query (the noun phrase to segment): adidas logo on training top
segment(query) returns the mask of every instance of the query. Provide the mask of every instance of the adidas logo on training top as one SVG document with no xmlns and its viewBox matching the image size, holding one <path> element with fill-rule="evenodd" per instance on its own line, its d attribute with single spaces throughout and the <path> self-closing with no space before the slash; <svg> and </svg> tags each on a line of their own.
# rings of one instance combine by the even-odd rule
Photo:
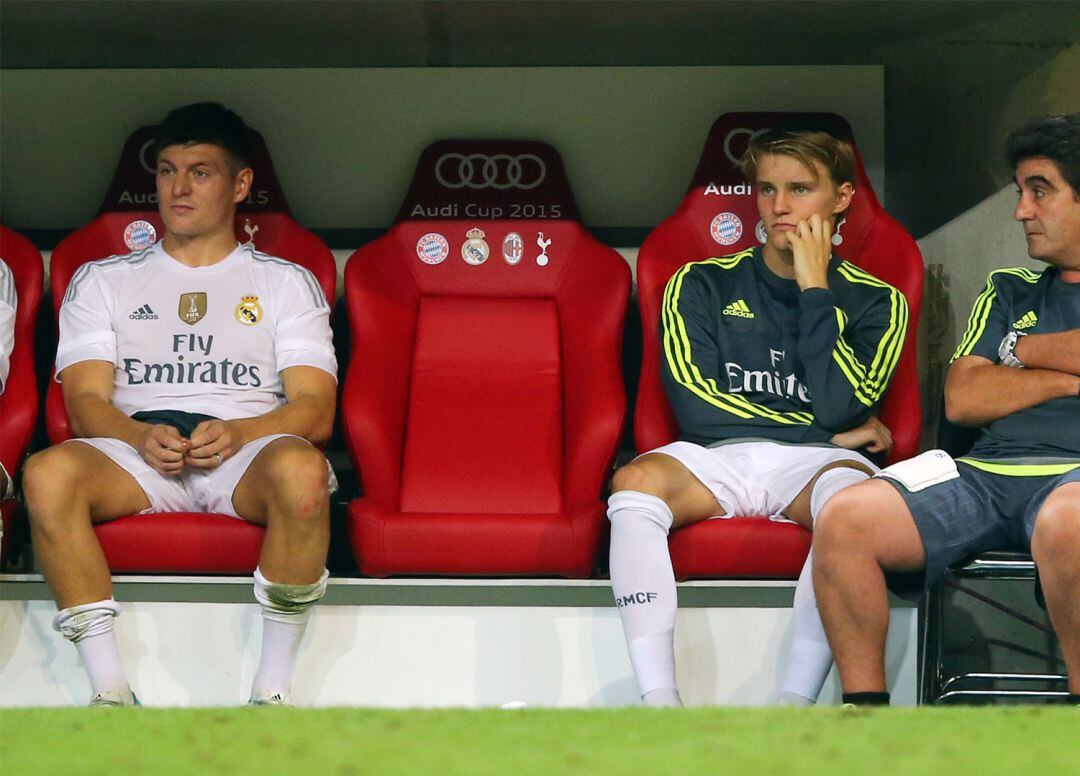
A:
<svg viewBox="0 0 1080 776">
<path fill-rule="evenodd" d="M 756 315 L 751 311 L 746 303 L 742 298 L 723 308 L 723 315 L 727 315 L 751 319 Z"/>
<path fill-rule="evenodd" d="M 158 315 L 154 312 L 148 304 L 145 304 L 129 315 L 129 319 L 136 320 L 153 320 L 158 319 Z"/>
<path fill-rule="evenodd" d="M 1013 324 L 1013 329 L 1025 329 L 1036 325 L 1038 320 L 1034 311 L 1029 311 Z"/>
</svg>

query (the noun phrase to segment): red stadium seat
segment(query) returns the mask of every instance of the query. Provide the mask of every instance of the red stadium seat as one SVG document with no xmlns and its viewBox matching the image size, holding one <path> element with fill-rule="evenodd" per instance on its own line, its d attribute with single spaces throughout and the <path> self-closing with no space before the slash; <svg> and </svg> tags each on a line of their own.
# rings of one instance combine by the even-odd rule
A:
<svg viewBox="0 0 1080 776">
<path fill-rule="evenodd" d="M 192 513 L 173 513 L 125 517 L 94 527 L 110 567 L 115 572 L 202 573 L 250 573 L 256 567 L 265 529 L 224 515 Z M 138 250 L 156 241 L 162 234 L 162 223 L 156 208 L 154 165 L 147 157 L 154 127 L 140 128 L 126 141 L 112 184 L 96 219 L 68 236 L 53 251 L 50 264 L 54 310 L 57 315 L 68 284 L 78 267 L 86 262 Z M 336 288 L 336 266 L 331 252 L 317 236 L 302 227 L 292 218 L 262 136 L 258 137 L 252 193 L 238 208 L 236 220 L 237 240 L 252 243 L 261 251 L 293 261 L 312 271 L 332 305 Z M 71 437 L 59 383 L 51 382 L 47 398 L 46 419 L 50 440 L 55 444 Z"/>
<path fill-rule="evenodd" d="M 38 397 L 34 364 L 34 345 L 35 323 L 41 299 L 44 271 L 42 257 L 30 241 L 7 227 L 0 226 L 0 257 L 9 267 L 14 277 L 18 299 L 16 316 L 14 349 L 11 355 L 9 372 L 4 391 L 0 396 L 0 461 L 13 478 L 25 454 L 37 422 Z M 6 500 L 0 506 L 3 523 L 3 546 L 0 550 L 0 558 L 6 557 L 13 520 L 18 504 L 13 500 Z"/>
<path fill-rule="evenodd" d="M 587 577 L 593 568 L 605 518 L 601 493 L 609 476 L 625 414 L 625 395 L 620 374 L 620 348 L 630 284 L 629 266 L 617 253 L 594 240 L 581 224 L 560 157 L 550 145 L 522 141 L 442 141 L 422 152 L 406 201 L 388 234 L 354 252 L 344 273 L 353 349 L 341 409 L 348 450 L 362 480 L 364 495 L 349 506 L 349 538 L 363 574 L 515 575 Z"/>
<path fill-rule="evenodd" d="M 675 440 L 680 433 L 660 379 L 659 327 L 661 299 L 668 278 L 685 263 L 744 250 L 759 242 L 759 218 L 753 189 L 735 165 L 753 134 L 792 120 L 805 121 L 852 141 L 853 136 L 847 121 L 833 114 L 733 113 L 722 115 L 713 125 L 688 192 L 674 214 L 659 225 L 644 242 L 638 255 L 637 278 L 644 342 L 642 368 L 634 420 L 635 447 L 643 453 Z M 921 422 L 915 340 L 922 294 L 923 262 L 914 239 L 879 205 L 861 160 L 857 155 L 856 193 L 839 232 L 843 239 L 836 253 L 903 291 L 910 307 L 910 319 L 904 351 L 879 415 L 894 435 L 890 461 L 903 460 L 917 453 Z M 810 533 L 793 524 L 777 523 L 750 516 L 701 522 L 673 533 L 669 544 L 677 578 L 702 577 L 797 577 L 810 547 Z"/>
</svg>

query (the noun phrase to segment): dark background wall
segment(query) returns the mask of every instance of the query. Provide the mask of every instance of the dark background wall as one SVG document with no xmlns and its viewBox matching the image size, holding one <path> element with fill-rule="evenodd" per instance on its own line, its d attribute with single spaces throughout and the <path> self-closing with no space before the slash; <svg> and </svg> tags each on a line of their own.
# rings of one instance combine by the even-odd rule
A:
<svg viewBox="0 0 1080 776">
<path fill-rule="evenodd" d="M 1080 109 L 1080 4 L 1071 2 L 897 2 L 655 2 L 581 0 L 577 2 L 346 2 L 335 0 L 117 2 L 113 0 L 38 2 L 7 0 L 0 4 L 0 89 L 4 72 L 20 69 L 119 68 L 313 68 L 575 67 L 709 65 L 881 65 L 885 74 L 885 165 L 888 172 L 890 209 L 919 238 L 1001 188 L 1009 175 L 999 161 L 1001 141 L 1013 125 L 1038 112 Z"/>
</svg>

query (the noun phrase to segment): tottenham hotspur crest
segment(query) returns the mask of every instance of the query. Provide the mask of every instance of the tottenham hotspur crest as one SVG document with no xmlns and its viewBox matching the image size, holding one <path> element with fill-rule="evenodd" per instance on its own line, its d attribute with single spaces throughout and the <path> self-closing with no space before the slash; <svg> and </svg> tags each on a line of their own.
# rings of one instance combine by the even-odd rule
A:
<svg viewBox="0 0 1080 776">
<path fill-rule="evenodd" d="M 259 323 L 263 317 L 263 310 L 258 300 L 258 296 L 244 296 L 235 309 L 234 313 L 237 321 L 244 325 L 253 326 Z"/>
</svg>

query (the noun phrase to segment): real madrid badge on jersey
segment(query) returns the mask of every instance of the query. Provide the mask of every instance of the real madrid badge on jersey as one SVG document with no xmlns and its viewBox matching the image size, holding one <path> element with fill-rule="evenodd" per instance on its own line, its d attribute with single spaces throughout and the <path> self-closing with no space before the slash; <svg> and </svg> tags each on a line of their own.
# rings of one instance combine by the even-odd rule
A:
<svg viewBox="0 0 1080 776">
<path fill-rule="evenodd" d="M 181 321 L 189 325 L 193 325 L 197 323 L 205 317 L 207 310 L 207 292 L 187 292 L 180 295 L 178 310 L 178 315 Z"/>
<path fill-rule="evenodd" d="M 237 321 L 244 325 L 253 326 L 259 323 L 263 317 L 263 310 L 260 304 L 257 296 L 252 295 L 250 296 L 244 296 L 239 304 L 235 307 L 234 314 Z"/>
<path fill-rule="evenodd" d="M 484 238 L 485 234 L 480 228 L 473 228 L 468 231 L 466 235 L 467 239 L 461 249 L 461 254 L 464 260 L 471 265 L 479 265 L 484 263 L 489 257 L 490 249 Z"/>
</svg>

